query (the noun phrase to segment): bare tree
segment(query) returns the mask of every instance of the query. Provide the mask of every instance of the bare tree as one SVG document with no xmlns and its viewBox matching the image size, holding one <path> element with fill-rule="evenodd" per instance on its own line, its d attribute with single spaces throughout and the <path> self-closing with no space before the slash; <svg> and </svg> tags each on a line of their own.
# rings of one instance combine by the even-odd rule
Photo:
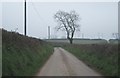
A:
<svg viewBox="0 0 120 78">
<path fill-rule="evenodd" d="M 70 42 L 72 45 L 73 41 L 73 37 L 76 30 L 79 30 L 80 26 L 80 25 L 76 23 L 79 21 L 79 15 L 74 11 L 70 11 L 70 13 L 62 11 L 58 11 L 54 16 L 55 20 L 57 21 L 58 25 L 56 28 L 58 30 L 66 31 L 67 38 Z"/>
</svg>

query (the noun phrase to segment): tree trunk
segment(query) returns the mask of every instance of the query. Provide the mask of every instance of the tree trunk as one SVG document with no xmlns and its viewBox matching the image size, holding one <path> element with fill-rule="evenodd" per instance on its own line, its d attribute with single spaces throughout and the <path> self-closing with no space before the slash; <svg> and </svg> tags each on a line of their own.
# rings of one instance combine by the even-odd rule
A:
<svg viewBox="0 0 120 78">
<path fill-rule="evenodd" d="M 73 43 L 73 39 L 69 39 L 71 45 Z"/>
</svg>

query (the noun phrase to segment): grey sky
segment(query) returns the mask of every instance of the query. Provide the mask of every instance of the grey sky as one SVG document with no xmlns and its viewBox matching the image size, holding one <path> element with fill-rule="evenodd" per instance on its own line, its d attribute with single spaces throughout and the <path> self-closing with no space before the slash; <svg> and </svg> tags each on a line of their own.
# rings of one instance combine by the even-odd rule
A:
<svg viewBox="0 0 120 78">
<path fill-rule="evenodd" d="M 84 37 L 87 38 L 98 38 L 98 35 L 101 35 L 102 38 L 102 34 L 105 39 L 112 38 L 111 33 L 118 32 L 118 3 L 116 2 L 71 2 L 55 2 L 31 2 L 27 3 L 27 35 L 40 38 L 47 38 L 47 27 L 50 26 L 51 28 L 51 36 L 64 37 L 65 37 L 65 32 L 56 32 L 54 29 L 54 27 L 58 24 L 54 21 L 53 16 L 58 10 L 62 10 L 68 12 L 72 10 L 74 10 L 79 14 L 81 19 L 79 23 L 80 23 L 81 27 L 80 32 L 76 32 L 75 35 L 76 38 L 81 38 L 81 33 L 84 33 Z M 2 24 L 3 28 L 9 30 L 13 30 L 16 28 L 18 28 L 18 32 L 22 34 L 23 34 L 24 30 L 23 25 L 24 27 L 24 20 L 23 16 L 24 16 L 23 2 L 6 2 L 2 3 Z"/>
</svg>

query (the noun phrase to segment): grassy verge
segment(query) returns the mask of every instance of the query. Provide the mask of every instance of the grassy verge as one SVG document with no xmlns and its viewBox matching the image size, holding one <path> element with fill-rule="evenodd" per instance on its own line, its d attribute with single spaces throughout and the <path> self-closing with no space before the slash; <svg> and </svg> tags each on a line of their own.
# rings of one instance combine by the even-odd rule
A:
<svg viewBox="0 0 120 78">
<path fill-rule="evenodd" d="M 102 45 L 102 44 L 100 45 L 96 44 L 90 45 L 92 44 L 78 45 L 74 45 L 64 44 L 60 44 L 58 45 L 53 45 L 56 46 L 60 46 L 62 47 L 74 55 L 79 59 L 86 63 L 86 64 L 96 70 L 102 74 L 106 76 L 118 76 L 118 45 L 114 44 L 106 44 Z"/>
<path fill-rule="evenodd" d="M 12 32 L 8 32 L 4 30 L 2 30 L 2 75 L 5 76 L 30 76 L 35 74 L 38 70 L 45 62 L 53 52 L 53 47 L 48 44 L 47 43 L 42 41 L 38 39 L 33 38 L 21 35 L 17 33 Z"/>
<path fill-rule="evenodd" d="M 0 78 L 2 75 L 2 31 L 0 29 Z"/>
</svg>

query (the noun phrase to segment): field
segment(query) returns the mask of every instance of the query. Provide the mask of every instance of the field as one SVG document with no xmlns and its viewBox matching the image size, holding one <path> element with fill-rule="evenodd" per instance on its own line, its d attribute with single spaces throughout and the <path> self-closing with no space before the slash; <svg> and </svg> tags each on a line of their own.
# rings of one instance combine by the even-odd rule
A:
<svg viewBox="0 0 120 78">
<path fill-rule="evenodd" d="M 73 39 L 73 44 L 109 44 L 107 43 L 114 44 L 118 44 L 118 40 L 114 39 L 111 39 L 108 41 L 104 39 Z M 61 43 L 69 43 L 68 39 L 44 39 L 44 41 L 50 42 Z"/>
<path fill-rule="evenodd" d="M 45 42 L 39 39 L 29 37 L 25 36 L 22 35 L 14 32 L 9 32 L 5 30 L 2 30 L 2 76 L 30 76 L 35 74 L 45 62 L 53 52 L 53 47 L 49 45 Z"/>
<path fill-rule="evenodd" d="M 102 75 L 107 76 L 118 76 L 118 45 L 116 44 L 80 44 L 82 45 L 75 44 L 71 45 L 64 43 L 65 44 L 61 43 L 63 44 L 58 43 L 60 44 L 51 43 L 55 46 L 59 47 L 59 46 L 65 49 L 74 55 L 79 59 L 86 63 L 87 65 L 101 73 Z"/>
</svg>

